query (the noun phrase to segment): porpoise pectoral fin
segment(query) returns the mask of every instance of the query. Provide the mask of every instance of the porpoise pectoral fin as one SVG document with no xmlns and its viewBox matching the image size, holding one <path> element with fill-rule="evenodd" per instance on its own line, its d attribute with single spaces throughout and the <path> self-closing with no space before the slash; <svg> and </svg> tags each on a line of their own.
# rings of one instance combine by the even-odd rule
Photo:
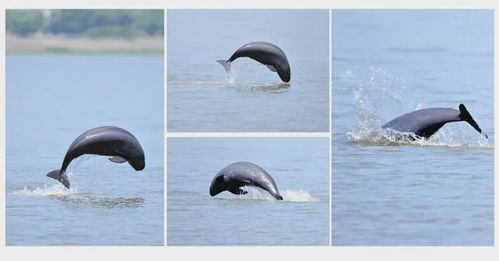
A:
<svg viewBox="0 0 499 261">
<path fill-rule="evenodd" d="M 277 69 L 272 65 L 266 65 L 269 70 L 273 72 L 277 72 Z"/>
<path fill-rule="evenodd" d="M 114 157 L 109 158 L 109 160 L 115 163 L 123 163 L 127 161 L 127 160 L 121 157 L 117 156 L 112 156 Z"/>
<path fill-rule="evenodd" d="M 232 188 L 228 190 L 230 192 L 237 195 L 243 194 L 247 194 L 248 192 L 244 190 L 239 187 L 235 187 L 237 188 Z"/>
</svg>

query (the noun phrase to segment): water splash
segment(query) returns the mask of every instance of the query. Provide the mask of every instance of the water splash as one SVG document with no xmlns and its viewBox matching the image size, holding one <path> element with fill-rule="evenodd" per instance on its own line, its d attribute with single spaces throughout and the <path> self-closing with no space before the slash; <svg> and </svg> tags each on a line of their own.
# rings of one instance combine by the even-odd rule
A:
<svg viewBox="0 0 499 261">
<path fill-rule="evenodd" d="M 91 159 L 99 157 L 96 155 L 85 154 L 81 156 L 73 160 L 75 161 L 67 167 L 71 168 L 70 169 L 70 171 L 75 168 L 86 162 L 87 162 Z"/>
<path fill-rule="evenodd" d="M 482 136 L 462 130 L 462 125 L 468 123 L 455 123 L 447 125 L 441 129 L 434 135 L 428 139 L 422 139 L 410 133 L 401 133 L 390 130 L 385 130 L 381 128 L 384 123 L 392 119 L 394 112 L 400 112 L 400 114 L 416 110 L 423 108 L 423 101 L 416 88 L 410 88 L 403 80 L 391 75 L 385 70 L 377 68 L 370 68 L 366 78 L 352 71 L 346 71 L 338 77 L 342 87 L 352 90 L 353 96 L 353 102 L 355 106 L 357 118 L 357 125 L 355 129 L 346 133 L 348 139 L 360 145 L 369 146 L 386 146 L 403 145 L 426 146 L 464 147 L 475 148 L 493 148 L 490 142 Z"/>
<path fill-rule="evenodd" d="M 237 74 L 237 67 L 235 68 L 231 68 L 233 69 L 228 72 L 224 73 L 226 83 L 228 83 L 230 85 L 235 83 L 236 82 Z"/>
<path fill-rule="evenodd" d="M 312 196 L 308 191 L 302 190 L 285 190 L 280 192 L 283 198 L 282 202 L 319 202 L 320 199 Z M 245 186 L 244 189 L 249 193 L 242 195 L 238 195 L 236 200 L 243 200 L 264 201 L 278 201 L 268 193 L 268 192 L 256 187 L 251 187 Z"/>
<path fill-rule="evenodd" d="M 422 104 L 421 100 L 415 90 L 408 87 L 404 81 L 391 75 L 386 71 L 382 69 L 370 68 L 366 78 L 352 71 L 346 71 L 340 75 L 339 79 L 343 87 L 347 88 L 353 92 L 353 102 L 355 106 L 358 123 L 355 132 L 360 134 L 364 132 L 369 134 L 373 130 L 380 130 L 382 125 L 393 111 L 412 111 L 420 108 Z"/>
<path fill-rule="evenodd" d="M 168 82 L 175 86 L 179 85 L 184 86 L 197 86 L 209 88 L 210 87 L 227 87 L 227 89 L 244 92 L 259 92 L 282 93 L 287 91 L 291 85 L 290 83 L 283 83 L 271 73 L 269 74 L 268 69 L 255 61 L 243 61 L 244 59 L 235 64 L 232 64 L 230 71 L 226 72 L 222 67 L 219 70 L 220 76 L 209 77 L 202 80 L 193 79 L 200 76 L 192 75 L 182 76 L 172 75 L 171 79 L 169 78 Z M 237 72 L 241 70 L 245 72 L 242 75 Z M 262 77 L 258 77 L 255 75 L 265 75 Z M 266 82 L 268 78 L 270 82 Z"/>
<path fill-rule="evenodd" d="M 48 185 L 45 184 L 42 188 L 38 186 L 33 188 L 27 187 L 29 186 L 24 186 L 24 188 L 20 190 L 15 190 L 8 195 L 15 197 L 48 197 L 73 195 L 79 193 L 78 189 L 66 189 L 62 184 L 58 184 Z"/>
<path fill-rule="evenodd" d="M 475 138 L 465 139 L 451 130 L 441 130 L 428 139 L 421 138 L 412 133 L 403 133 L 391 130 L 378 129 L 380 130 L 374 130 L 369 133 L 364 132 L 362 133 L 351 132 L 347 133 L 347 138 L 356 143 L 363 146 L 417 146 L 440 147 L 470 148 L 491 149 L 495 148 L 487 139 L 482 136 Z"/>
<path fill-rule="evenodd" d="M 97 193 L 80 191 L 76 188 L 66 189 L 62 184 L 46 185 L 41 186 L 31 187 L 26 186 L 22 189 L 13 191 L 9 193 L 9 196 L 21 198 L 22 197 L 46 197 L 55 199 L 72 204 L 78 207 L 92 207 L 115 208 L 134 208 L 141 207 L 144 203 L 145 199 L 138 197 L 110 197 L 105 194 L 101 194 Z"/>
<path fill-rule="evenodd" d="M 295 202 L 319 202 L 320 200 L 321 199 L 312 196 L 308 191 L 302 190 L 286 190 L 281 192 L 284 201 Z"/>
<path fill-rule="evenodd" d="M 184 80 L 180 81 L 170 81 L 177 85 L 188 86 L 226 86 L 232 83 L 230 83 L 227 81 L 211 81 L 191 80 Z"/>
<path fill-rule="evenodd" d="M 178 81 L 174 83 L 178 85 L 189 86 L 195 86 L 218 87 L 222 86 L 238 91 L 247 91 L 262 92 L 281 93 L 285 92 L 290 88 L 291 84 L 289 83 L 282 83 L 282 82 L 271 84 L 262 84 L 261 82 L 253 81 L 236 82 L 236 77 L 231 75 L 231 73 L 224 73 L 225 77 L 225 81 L 198 81 L 194 80 Z"/>
<path fill-rule="evenodd" d="M 261 81 L 250 80 L 246 79 L 241 81 L 236 81 L 237 73 L 231 71 L 231 72 L 225 74 L 226 81 L 224 85 L 230 88 L 243 91 L 261 92 L 282 93 L 287 91 L 291 87 L 290 83 L 285 83 L 281 82 L 269 84 L 262 84 Z"/>
</svg>

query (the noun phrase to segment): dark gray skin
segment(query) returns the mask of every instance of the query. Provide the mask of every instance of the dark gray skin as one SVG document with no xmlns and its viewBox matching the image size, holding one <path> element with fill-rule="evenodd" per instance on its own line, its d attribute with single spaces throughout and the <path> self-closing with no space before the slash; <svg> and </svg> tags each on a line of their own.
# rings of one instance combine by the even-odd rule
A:
<svg viewBox="0 0 499 261">
<path fill-rule="evenodd" d="M 289 63 L 285 54 L 279 47 L 271 43 L 265 42 L 253 42 L 245 45 L 241 47 L 227 60 L 217 60 L 217 62 L 221 64 L 227 72 L 229 72 L 231 63 L 238 58 L 243 57 L 247 57 L 257 61 L 265 65 L 272 71 L 277 73 L 283 82 L 290 82 L 291 75 Z"/>
<path fill-rule="evenodd" d="M 486 134 L 483 134 L 481 129 L 463 104 L 459 104 L 459 110 L 448 108 L 433 108 L 423 109 L 402 115 L 396 118 L 382 126 L 383 129 L 391 129 L 400 132 L 409 133 L 413 133 L 417 136 L 427 139 L 435 133 L 447 123 L 452 122 L 465 121 L 469 123 L 474 129 L 488 138 Z"/>
<path fill-rule="evenodd" d="M 116 163 L 128 162 L 137 172 L 145 168 L 145 157 L 141 146 L 137 139 L 129 132 L 119 127 L 107 126 L 103 126 L 92 129 L 85 132 L 75 139 L 67 151 L 60 169 L 49 172 L 47 176 L 56 179 L 62 183 L 66 188 L 70 189 L 70 184 L 65 173 L 66 170 L 72 160 L 85 154 L 89 154 L 107 156 L 113 156 L 110 160 Z"/>
<path fill-rule="evenodd" d="M 228 191 L 234 194 L 238 195 L 247 193 L 248 192 L 240 188 L 244 186 L 255 186 L 267 191 L 275 198 L 279 201 L 283 199 L 278 190 L 275 182 L 269 174 L 262 168 L 250 162 L 237 162 L 227 166 L 221 170 L 219 172 L 213 179 L 210 188 L 210 195 L 214 196 L 224 191 Z"/>
</svg>

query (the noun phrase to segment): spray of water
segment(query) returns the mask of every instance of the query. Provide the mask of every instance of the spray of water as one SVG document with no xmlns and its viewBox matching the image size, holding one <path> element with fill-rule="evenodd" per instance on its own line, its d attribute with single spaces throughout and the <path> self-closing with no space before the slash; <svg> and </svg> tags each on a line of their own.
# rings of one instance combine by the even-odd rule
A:
<svg viewBox="0 0 499 261">
<path fill-rule="evenodd" d="M 97 193 L 89 191 L 81 191 L 75 183 L 72 184 L 71 189 L 66 188 L 62 184 L 55 180 L 47 178 L 52 183 L 33 187 L 26 186 L 22 189 L 11 191 L 8 195 L 12 197 L 16 197 L 20 198 L 25 197 L 46 197 L 60 200 L 64 202 L 73 204 L 79 207 L 93 207 L 116 208 L 132 208 L 141 207 L 144 203 L 145 199 L 138 197 L 115 197 L 102 193 Z M 77 159 L 70 165 L 66 171 L 66 174 L 70 180 L 72 180 L 73 170 L 95 156 L 91 155 L 85 155 Z"/>
<path fill-rule="evenodd" d="M 229 85 L 231 85 L 235 84 L 237 76 L 237 66 L 236 68 L 232 68 L 229 72 L 225 73 L 224 74 L 226 83 Z"/>
<path fill-rule="evenodd" d="M 312 196 L 308 191 L 300 190 L 285 190 L 280 192 L 284 202 L 319 202 L 320 199 Z M 263 190 L 256 187 L 251 187 L 247 186 L 243 188 L 249 193 L 242 195 L 238 195 L 236 200 L 243 200 L 264 201 L 278 201 L 267 192 Z"/>
<path fill-rule="evenodd" d="M 101 194 L 89 192 L 82 192 L 75 188 L 67 189 L 61 184 L 47 185 L 46 184 L 42 186 L 30 187 L 26 186 L 20 190 L 16 190 L 10 193 L 9 196 L 21 198 L 22 197 L 47 197 L 60 200 L 60 201 L 72 204 L 79 207 L 92 207 L 115 208 L 134 208 L 141 207 L 144 203 L 145 199 L 138 197 L 110 197 L 104 194 Z"/>
<path fill-rule="evenodd" d="M 37 197 L 58 196 L 73 195 L 78 193 L 78 189 L 73 188 L 68 190 L 62 184 L 58 184 L 48 185 L 46 184 L 42 186 L 30 187 L 25 186 L 22 190 L 16 190 L 10 193 L 10 196 L 17 197 Z"/>
</svg>

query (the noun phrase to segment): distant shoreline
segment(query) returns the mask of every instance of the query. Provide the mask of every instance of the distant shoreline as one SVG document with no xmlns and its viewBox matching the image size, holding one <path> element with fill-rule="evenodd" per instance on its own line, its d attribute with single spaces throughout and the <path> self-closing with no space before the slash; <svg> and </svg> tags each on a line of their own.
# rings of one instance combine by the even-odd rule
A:
<svg viewBox="0 0 499 261">
<path fill-rule="evenodd" d="M 24 54 L 112 54 L 163 54 L 164 46 L 164 42 L 163 37 L 142 37 L 133 39 L 113 38 L 73 38 L 51 35 L 39 35 L 27 37 L 21 37 L 10 34 L 6 34 L 6 51 L 7 55 Z"/>
</svg>

